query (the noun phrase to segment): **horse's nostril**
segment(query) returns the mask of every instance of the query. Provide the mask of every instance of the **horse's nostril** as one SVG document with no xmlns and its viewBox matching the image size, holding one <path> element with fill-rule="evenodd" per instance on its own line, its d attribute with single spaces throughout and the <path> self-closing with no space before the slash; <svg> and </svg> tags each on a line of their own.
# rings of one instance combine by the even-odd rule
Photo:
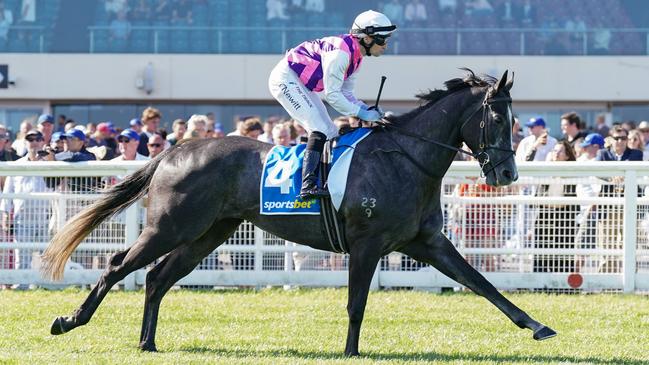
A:
<svg viewBox="0 0 649 365">
<path fill-rule="evenodd" d="M 513 180 L 513 175 L 511 171 L 509 170 L 505 170 L 504 169 L 503 174 L 508 180 Z"/>
</svg>

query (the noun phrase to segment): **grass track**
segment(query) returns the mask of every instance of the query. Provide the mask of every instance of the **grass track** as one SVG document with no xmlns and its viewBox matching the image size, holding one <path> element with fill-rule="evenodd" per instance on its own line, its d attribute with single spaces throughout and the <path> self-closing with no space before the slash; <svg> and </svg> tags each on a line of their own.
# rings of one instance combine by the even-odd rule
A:
<svg viewBox="0 0 649 365">
<path fill-rule="evenodd" d="M 69 315 L 85 298 L 88 291 L 0 291 L 0 363 L 59 364 L 73 363 L 112 364 L 206 364 L 363 364 L 367 363 L 398 364 L 456 363 L 471 364 L 575 363 L 586 364 L 649 364 L 649 297 L 625 295 L 568 295 L 512 294 L 507 296 L 535 318 L 558 331 L 558 337 L 542 342 L 533 341 L 531 331 L 519 329 L 487 301 L 472 294 L 450 294 L 442 295 L 405 291 L 371 292 L 361 336 L 361 358 L 351 360 L 341 356 L 347 329 L 346 306 L 347 289 L 306 290 L 288 291 L 275 289 L 258 291 L 172 291 L 165 297 L 161 309 L 157 339 L 158 353 L 143 353 L 137 350 L 143 306 L 144 292 L 110 292 L 90 323 L 61 336 L 49 336 L 50 323 L 56 315 Z"/>
</svg>

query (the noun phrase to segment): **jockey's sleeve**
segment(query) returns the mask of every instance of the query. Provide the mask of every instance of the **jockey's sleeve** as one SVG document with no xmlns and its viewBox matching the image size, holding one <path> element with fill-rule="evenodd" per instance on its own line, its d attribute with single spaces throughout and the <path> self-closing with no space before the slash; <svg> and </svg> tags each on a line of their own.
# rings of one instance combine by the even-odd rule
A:
<svg viewBox="0 0 649 365">
<path fill-rule="evenodd" d="M 348 99 L 345 94 L 352 95 L 353 100 L 359 101 L 353 97 L 352 91 L 353 87 L 353 82 L 345 84 L 344 75 L 350 62 L 349 55 L 340 49 L 322 53 L 322 60 L 324 93 L 325 99 L 332 107 L 340 113 L 346 116 L 353 116 L 357 115 L 360 109 L 360 105 L 356 104 Z"/>
<path fill-rule="evenodd" d="M 367 109 L 369 106 L 362 101 L 357 99 L 353 94 L 354 87 L 357 77 L 357 73 L 353 73 L 344 81 L 341 89 L 343 94 L 347 100 L 356 105 L 358 105 Z"/>
</svg>

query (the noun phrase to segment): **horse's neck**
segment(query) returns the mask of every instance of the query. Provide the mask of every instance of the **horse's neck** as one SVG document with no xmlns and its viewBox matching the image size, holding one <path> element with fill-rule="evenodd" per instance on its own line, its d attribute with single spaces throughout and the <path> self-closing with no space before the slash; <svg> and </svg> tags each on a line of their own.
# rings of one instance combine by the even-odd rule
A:
<svg viewBox="0 0 649 365">
<path fill-rule="evenodd" d="M 420 135 L 431 140 L 455 147 L 459 147 L 461 140 L 461 128 L 466 119 L 471 117 L 471 113 L 477 106 L 481 99 L 480 95 L 474 95 L 467 89 L 448 96 L 404 124 L 404 128 L 412 133 Z M 422 163 L 428 166 L 442 177 L 452 162 L 453 158 L 457 152 L 451 149 L 427 142 L 419 141 L 415 142 L 411 140 L 408 144 L 412 154 L 419 157 Z"/>
</svg>

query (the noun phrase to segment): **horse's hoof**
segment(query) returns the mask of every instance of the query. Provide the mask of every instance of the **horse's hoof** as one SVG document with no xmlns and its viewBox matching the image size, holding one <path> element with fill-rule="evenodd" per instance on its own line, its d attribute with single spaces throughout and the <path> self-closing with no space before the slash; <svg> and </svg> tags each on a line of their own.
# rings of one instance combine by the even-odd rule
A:
<svg viewBox="0 0 649 365">
<path fill-rule="evenodd" d="M 51 326 L 50 333 L 53 335 L 60 335 L 65 333 L 69 331 L 69 329 L 66 329 L 65 324 L 66 320 L 65 317 L 57 317 L 53 322 Z"/>
<path fill-rule="evenodd" d="M 557 334 L 555 331 L 550 328 L 546 326 L 544 326 L 534 332 L 533 337 L 534 339 L 539 341 L 548 339 L 556 336 Z"/>
<path fill-rule="evenodd" d="M 142 351 L 151 352 L 157 352 L 157 349 L 154 343 L 141 342 L 139 346 L 139 347 Z"/>
</svg>

